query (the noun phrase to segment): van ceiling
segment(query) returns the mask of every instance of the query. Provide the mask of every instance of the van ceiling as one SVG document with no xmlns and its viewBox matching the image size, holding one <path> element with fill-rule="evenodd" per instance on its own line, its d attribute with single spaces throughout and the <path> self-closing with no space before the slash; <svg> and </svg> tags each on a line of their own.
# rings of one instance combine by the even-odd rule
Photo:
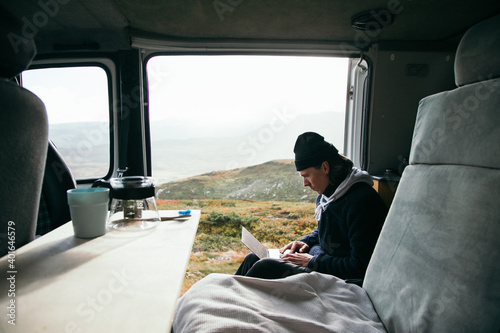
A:
<svg viewBox="0 0 500 333">
<path fill-rule="evenodd" d="M 351 27 L 351 18 L 356 14 L 374 9 L 382 9 L 396 14 L 393 24 L 369 37 L 375 41 L 455 41 L 471 25 L 500 12 L 500 0 L 475 0 L 471 1 L 451 0 L 358 0 L 352 1 L 336 0 L 148 0 L 0 0 L 1 5 L 23 21 L 26 33 L 34 33 L 39 54 L 73 50 L 99 50 L 108 51 L 130 48 L 131 33 L 158 40 L 253 41 L 287 41 L 344 42 L 352 44 L 360 33 Z"/>
</svg>

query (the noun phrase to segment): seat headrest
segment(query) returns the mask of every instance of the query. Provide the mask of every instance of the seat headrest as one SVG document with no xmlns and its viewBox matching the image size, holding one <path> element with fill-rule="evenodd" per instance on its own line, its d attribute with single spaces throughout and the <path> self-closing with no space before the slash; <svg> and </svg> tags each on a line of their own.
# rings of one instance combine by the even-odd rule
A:
<svg viewBox="0 0 500 333">
<path fill-rule="evenodd" d="M 460 42 L 457 50 L 455 62 L 455 81 L 457 86 L 460 86 L 485 80 L 500 77 L 500 15 L 496 16 L 481 22 L 473 26 L 465 33 Z"/>
<path fill-rule="evenodd" d="M 0 77 L 7 78 L 9 79 L 17 75 L 27 68 L 28 68 L 36 53 L 36 47 L 32 36 L 26 36 L 30 32 L 23 31 L 22 24 L 16 19 L 6 10 L 2 7 L 0 7 Z"/>
</svg>

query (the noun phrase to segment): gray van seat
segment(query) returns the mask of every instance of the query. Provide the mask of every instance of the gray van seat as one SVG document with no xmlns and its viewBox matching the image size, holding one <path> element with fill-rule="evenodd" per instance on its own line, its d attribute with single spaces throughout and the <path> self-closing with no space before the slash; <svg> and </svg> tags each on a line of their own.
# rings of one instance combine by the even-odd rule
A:
<svg viewBox="0 0 500 333">
<path fill-rule="evenodd" d="M 44 176 L 36 229 L 36 235 L 43 235 L 71 220 L 70 212 L 66 192 L 67 190 L 76 188 L 76 182 L 68 166 L 52 141 L 49 140 Z"/>
<path fill-rule="evenodd" d="M 6 254 L 10 245 L 7 241 L 15 238 L 15 245 L 16 249 L 34 239 L 37 215 L 47 150 L 48 130 L 47 114 L 44 105 L 38 97 L 10 80 L 29 66 L 36 52 L 34 40 L 24 38 L 22 32 L 22 25 L 0 6 L 0 156 L 0 252 L 0 256 Z M 12 237 L 7 239 L 8 231 Z"/>
<path fill-rule="evenodd" d="M 426 97 L 420 103 L 413 138 L 409 166 L 405 170 L 367 271 L 363 286 L 368 293 L 379 316 L 389 332 L 498 332 L 500 325 L 500 95 L 500 15 L 473 26 L 464 36 L 457 50 L 455 66 L 456 83 L 459 88 Z"/>
</svg>

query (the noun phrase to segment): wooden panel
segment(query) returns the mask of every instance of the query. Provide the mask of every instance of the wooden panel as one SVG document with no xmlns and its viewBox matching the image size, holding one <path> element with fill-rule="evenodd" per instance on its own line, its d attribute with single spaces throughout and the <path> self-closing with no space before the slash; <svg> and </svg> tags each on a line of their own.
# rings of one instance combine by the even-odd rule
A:
<svg viewBox="0 0 500 333">
<path fill-rule="evenodd" d="M 4 315 L 0 323 L 1 332 L 163 332 L 169 332 L 177 300 L 179 295 L 200 217 L 200 211 L 193 211 L 190 219 L 159 222 L 158 227 L 150 231 L 136 232 L 113 231 L 95 239 L 80 239 L 74 237 L 71 221 L 17 250 L 14 259 L 9 261 L 9 255 L 0 259 L 0 270 L 2 274 L 0 281 L 0 306 L 7 314 L 12 313 L 15 326 L 7 322 L 12 319 Z M 162 216 L 174 216 L 177 212 L 161 211 Z"/>
<path fill-rule="evenodd" d="M 377 179 L 373 179 L 374 184 L 373 187 L 379 194 L 386 205 L 389 208 L 392 203 L 395 194 L 399 183 L 399 181 L 393 180 Z"/>
</svg>

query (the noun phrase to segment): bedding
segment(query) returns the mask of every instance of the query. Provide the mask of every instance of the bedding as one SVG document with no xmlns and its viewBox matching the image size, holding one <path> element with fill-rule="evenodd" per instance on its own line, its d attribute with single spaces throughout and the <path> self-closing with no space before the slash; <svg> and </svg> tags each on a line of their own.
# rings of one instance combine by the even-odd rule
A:
<svg viewBox="0 0 500 333">
<path fill-rule="evenodd" d="M 233 333 L 254 332 L 276 333 L 283 332 L 386 332 L 374 309 L 370 300 L 363 288 L 353 284 L 349 284 L 334 276 L 314 272 L 306 274 L 298 274 L 282 279 L 268 280 L 249 277 L 220 274 L 212 274 L 199 281 L 179 299 L 176 313 L 173 323 L 173 333 L 187 332 L 229 332 Z"/>
</svg>

